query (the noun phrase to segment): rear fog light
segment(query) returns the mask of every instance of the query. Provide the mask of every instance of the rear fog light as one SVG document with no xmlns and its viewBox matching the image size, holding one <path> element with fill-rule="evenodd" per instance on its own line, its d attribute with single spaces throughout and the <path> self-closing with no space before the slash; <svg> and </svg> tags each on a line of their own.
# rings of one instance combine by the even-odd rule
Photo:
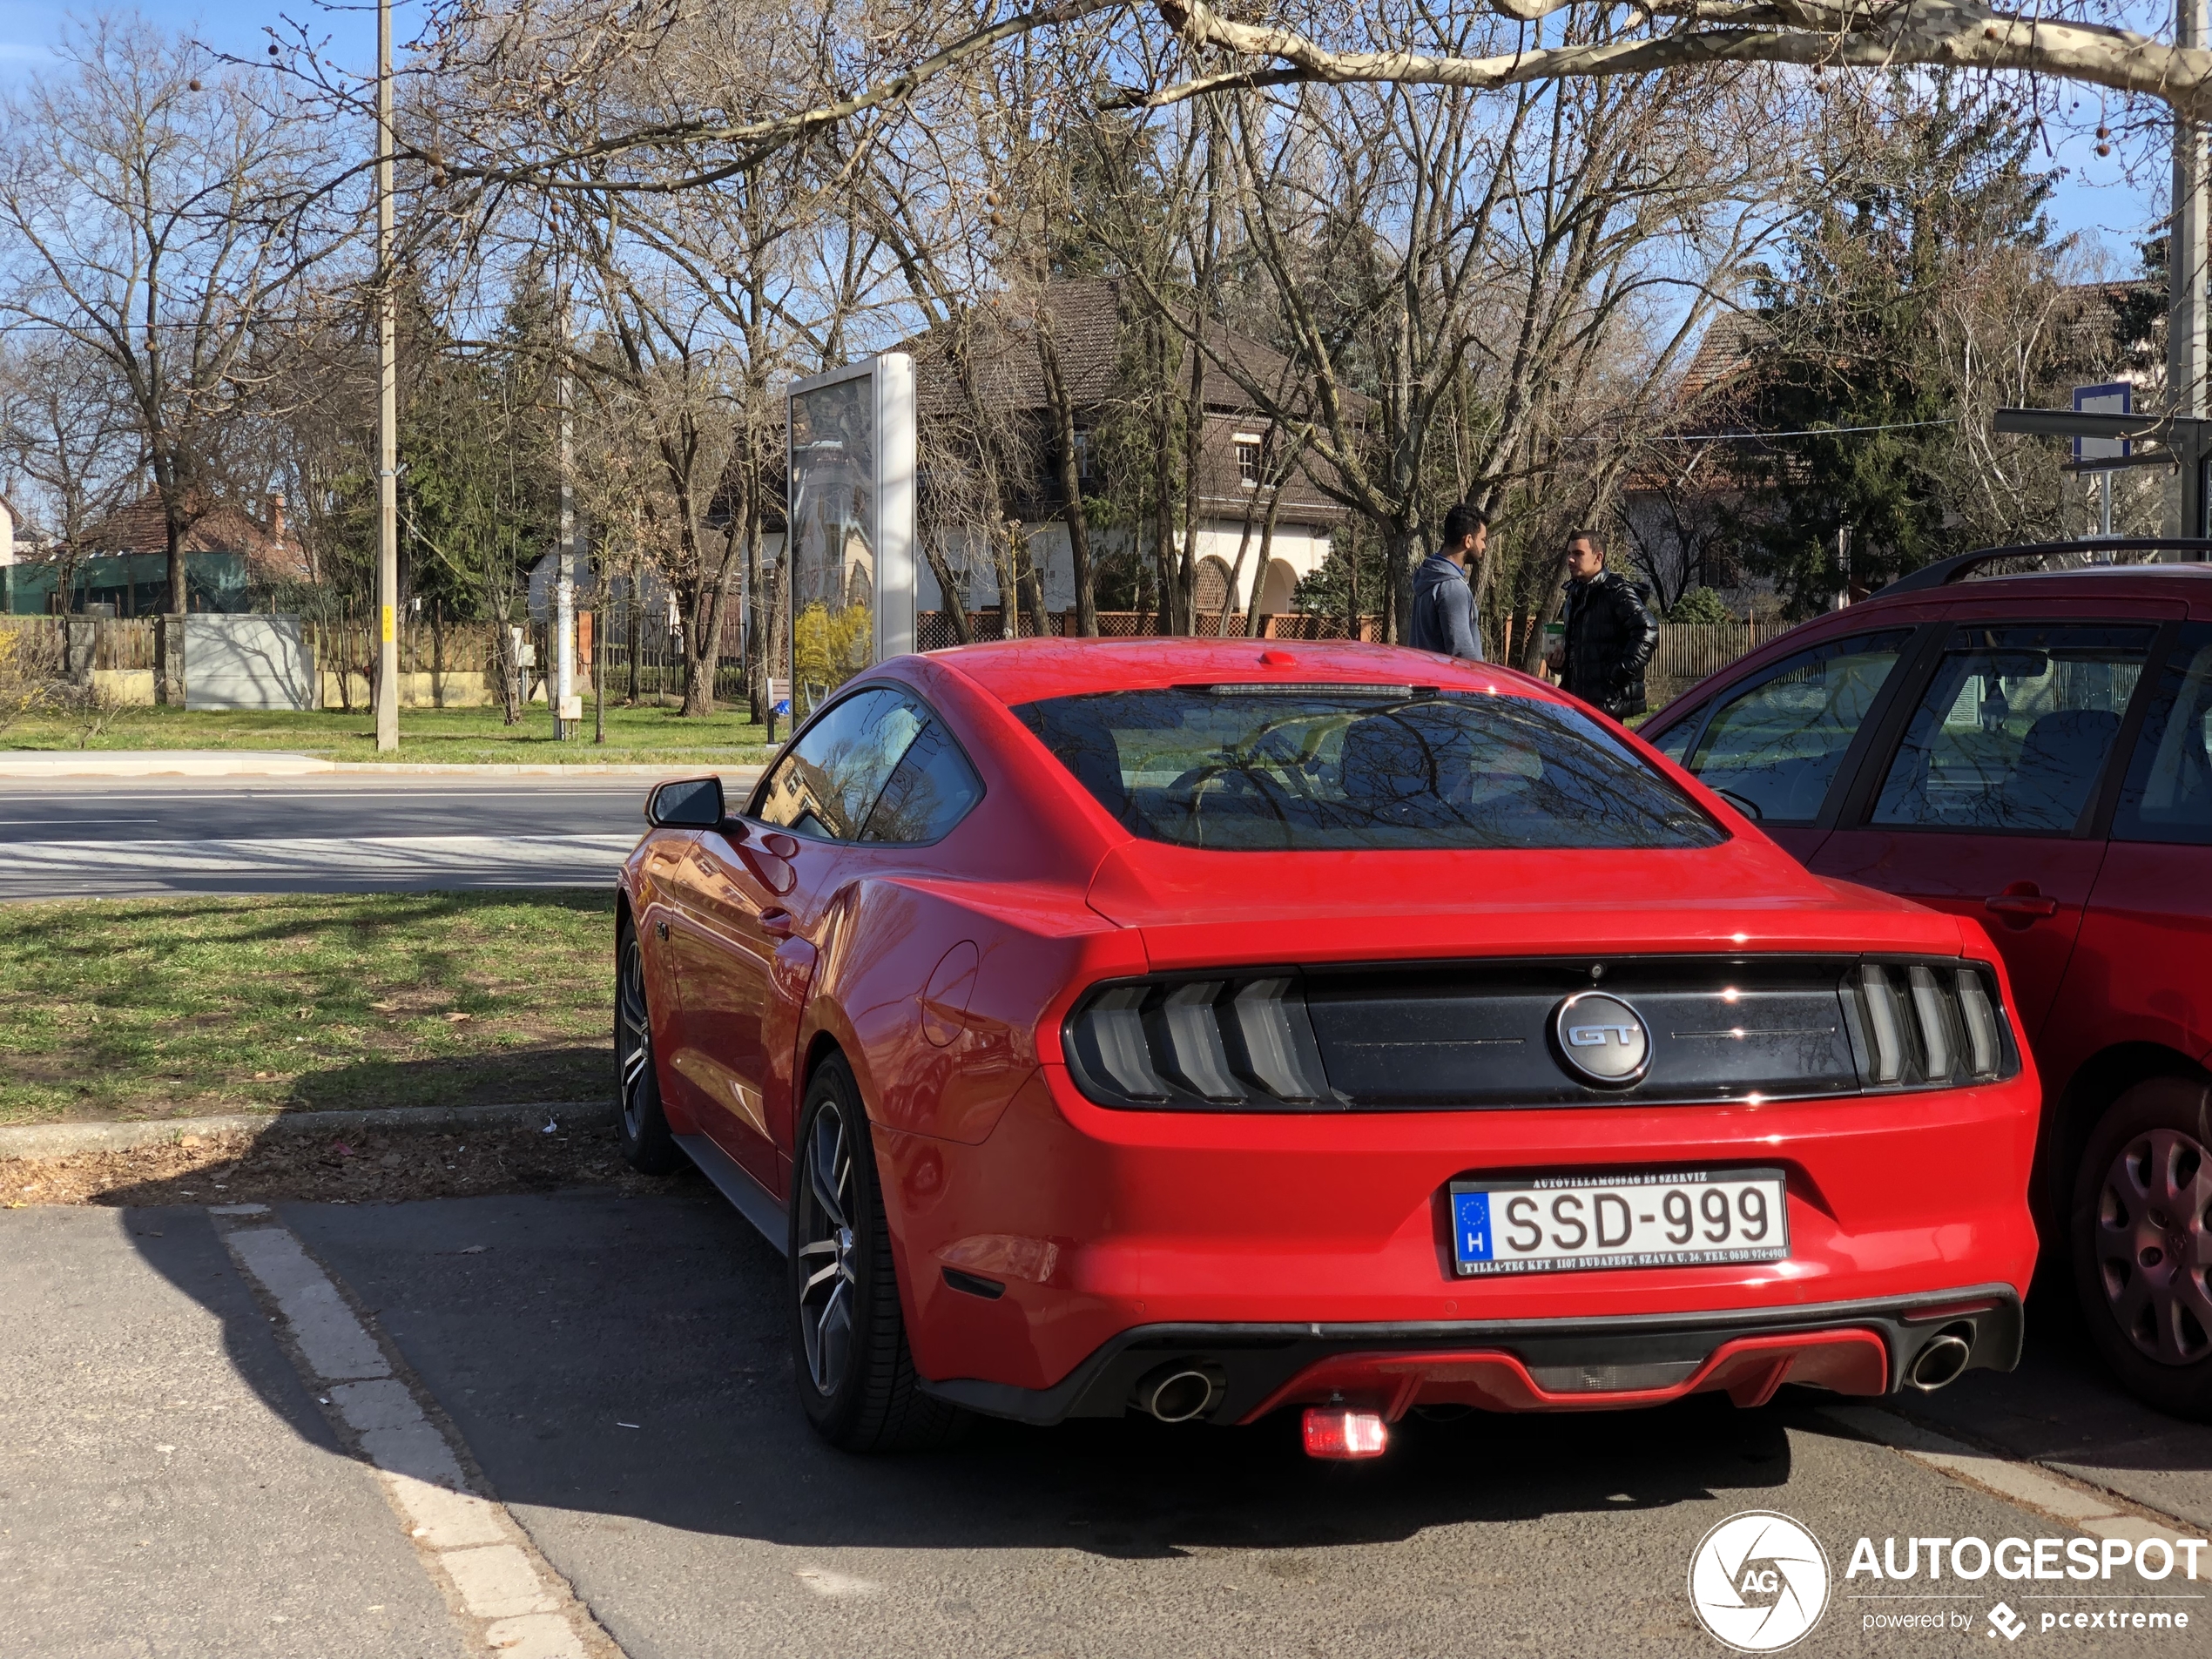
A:
<svg viewBox="0 0 2212 1659">
<path fill-rule="evenodd" d="M 1356 1460 L 1379 1457 L 1386 1449 L 1388 1433 L 1384 1418 L 1378 1413 L 1332 1406 L 1308 1408 L 1304 1413 L 1303 1426 L 1305 1449 L 1311 1457 L 1336 1460 Z"/>
</svg>

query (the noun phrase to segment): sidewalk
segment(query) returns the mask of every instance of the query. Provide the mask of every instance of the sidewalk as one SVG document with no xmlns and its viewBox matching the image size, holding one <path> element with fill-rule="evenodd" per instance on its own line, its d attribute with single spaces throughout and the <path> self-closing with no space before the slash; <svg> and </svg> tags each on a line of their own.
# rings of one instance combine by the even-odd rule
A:
<svg viewBox="0 0 2212 1659">
<path fill-rule="evenodd" d="M 335 774 L 360 777 L 406 775 L 667 778 L 698 775 L 708 765 L 697 760 L 653 763 L 508 763 L 339 762 L 312 754 L 273 751 L 0 751 L 0 779 L 36 779 L 98 777 L 115 779 L 273 777 Z M 713 767 L 724 776 L 750 782 L 759 775 L 759 765 Z"/>
</svg>

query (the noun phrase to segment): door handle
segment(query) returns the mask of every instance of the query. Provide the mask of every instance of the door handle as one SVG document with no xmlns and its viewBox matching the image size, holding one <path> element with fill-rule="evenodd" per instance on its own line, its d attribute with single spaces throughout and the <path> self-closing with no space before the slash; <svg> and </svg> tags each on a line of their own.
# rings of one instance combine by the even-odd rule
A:
<svg viewBox="0 0 2212 1659">
<path fill-rule="evenodd" d="M 759 915 L 760 925 L 765 934 L 776 939 L 788 939 L 793 935 L 794 923 L 790 912 L 779 907 L 762 911 Z"/>
<path fill-rule="evenodd" d="M 656 929 L 658 939 L 664 942 L 668 940 L 670 934 L 669 925 L 665 920 L 657 921 Z"/>
<path fill-rule="evenodd" d="M 1985 909 L 1998 914 L 2033 919 L 2054 916 L 2060 907 L 2056 899 L 2040 894 L 2032 883 L 2015 883 L 2005 892 L 1985 899 Z"/>
</svg>

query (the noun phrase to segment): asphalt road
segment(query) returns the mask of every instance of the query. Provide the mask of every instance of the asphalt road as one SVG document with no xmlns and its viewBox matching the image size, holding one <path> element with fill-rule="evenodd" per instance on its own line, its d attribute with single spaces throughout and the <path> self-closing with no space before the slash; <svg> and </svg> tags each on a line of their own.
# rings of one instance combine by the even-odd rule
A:
<svg viewBox="0 0 2212 1659">
<path fill-rule="evenodd" d="M 2116 1581 L 2092 1598 L 2075 1582 L 1881 1583 L 1842 1576 L 1857 1538 L 2068 1536 L 2070 1528 L 1851 1433 L 1804 1394 L 1748 1413 L 1709 1398 L 1656 1412 L 1406 1423 L 1379 1463 L 1348 1467 L 1305 1459 L 1288 1418 L 1244 1431 L 1094 1421 L 1042 1431 L 987 1422 L 958 1447 L 924 1456 L 856 1460 L 816 1443 L 792 1399 L 779 1258 L 698 1180 L 644 1199 L 584 1193 L 361 1206 L 279 1205 L 277 1214 L 403 1363 L 539 1555 L 597 1621 L 590 1640 L 637 1659 L 749 1656 L 1130 1656 L 1720 1655 L 1692 1618 L 1684 1584 L 1693 1549 L 1713 1525 L 1741 1510 L 1779 1510 L 1810 1527 L 1831 1556 L 1834 1598 L 1798 1653 L 1993 1654 L 1986 1617 L 2001 1594 L 2032 1621 L 2025 1650 L 2140 1655 L 2204 1650 L 2204 1582 Z M 203 1210 L 0 1211 L 0 1651 L 69 1658 L 105 1654 L 442 1655 L 464 1650 L 364 1465 L 345 1456 Z M 2041 1363 L 2028 1380 L 1972 1378 L 1966 1414 L 2112 1412 L 2098 1386 Z M 2042 1631 L 2041 1613 L 2115 1605 L 2192 1612 L 2190 1632 Z M 2207 1481 L 2212 1433 L 2165 1423 L 2158 1453 L 2189 1502 Z M 1867 1620 L 1903 1612 L 1961 1615 L 1943 1631 L 1869 1629 Z"/>
<path fill-rule="evenodd" d="M 288 779 L 86 779 L 0 782 L 0 899 L 174 893 L 320 892 L 606 885 L 642 830 L 641 806 L 651 780 L 442 776 L 380 779 L 315 775 Z"/>
</svg>

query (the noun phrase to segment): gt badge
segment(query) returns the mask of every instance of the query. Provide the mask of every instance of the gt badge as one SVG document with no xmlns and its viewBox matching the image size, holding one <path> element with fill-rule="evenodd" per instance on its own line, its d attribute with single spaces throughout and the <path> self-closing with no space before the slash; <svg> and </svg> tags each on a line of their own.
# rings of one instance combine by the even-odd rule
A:
<svg viewBox="0 0 2212 1659">
<path fill-rule="evenodd" d="M 1601 1088 L 1625 1088 L 1642 1079 L 1651 1062 L 1651 1044 L 1646 1025 L 1634 1008 L 1622 999 L 1607 993 L 1590 991 L 1567 997 L 1554 1011 L 1552 1022 L 1557 1055 L 1565 1069 L 1580 1081 Z"/>
</svg>

